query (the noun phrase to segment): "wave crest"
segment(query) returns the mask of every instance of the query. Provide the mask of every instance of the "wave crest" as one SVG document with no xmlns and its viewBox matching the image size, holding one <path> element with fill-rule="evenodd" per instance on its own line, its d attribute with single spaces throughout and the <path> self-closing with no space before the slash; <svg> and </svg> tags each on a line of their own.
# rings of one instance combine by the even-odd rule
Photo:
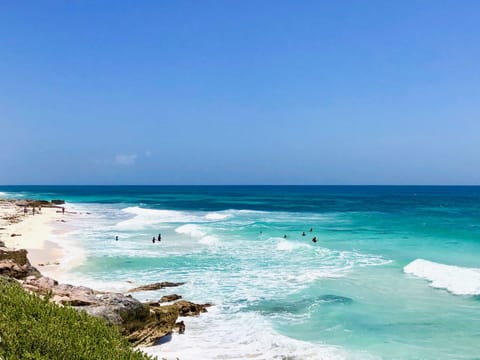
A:
<svg viewBox="0 0 480 360">
<path fill-rule="evenodd" d="M 199 241 L 200 244 L 212 246 L 213 245 L 217 245 L 219 244 L 219 240 L 216 236 L 208 235 L 209 236 L 205 236 L 201 239 Z"/>
<path fill-rule="evenodd" d="M 175 229 L 176 233 L 188 235 L 194 237 L 200 237 L 205 235 L 205 233 L 204 232 L 200 230 L 199 226 L 198 226 L 194 224 L 185 224 Z"/>
<path fill-rule="evenodd" d="M 476 295 L 480 294 L 480 269 L 476 268 L 471 268 L 448 265 L 437 263 L 422 259 L 416 259 L 404 267 L 404 272 L 430 281 L 430 287 L 445 289 L 454 294 L 459 295 Z"/>
<path fill-rule="evenodd" d="M 205 219 L 210 220 L 223 220 L 228 218 L 232 215 L 228 214 L 224 214 L 216 212 L 212 212 L 205 215 Z"/>
</svg>

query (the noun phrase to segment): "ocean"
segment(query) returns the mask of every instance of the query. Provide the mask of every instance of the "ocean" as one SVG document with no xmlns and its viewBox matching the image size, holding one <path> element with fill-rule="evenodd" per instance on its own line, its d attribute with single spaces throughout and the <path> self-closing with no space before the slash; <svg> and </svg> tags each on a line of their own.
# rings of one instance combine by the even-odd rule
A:
<svg viewBox="0 0 480 360">
<path fill-rule="evenodd" d="M 64 276 L 70 281 L 104 290 L 123 291 L 134 286 L 161 281 L 186 282 L 181 287 L 137 294 L 139 300 L 154 300 L 173 292 L 197 303 L 211 302 L 216 305 L 197 318 L 185 318 L 186 332 L 182 335 L 175 334 L 163 344 L 147 349 L 148 353 L 169 359 L 427 359 L 480 359 L 480 187 L 410 186 L 0 186 L 0 195 L 15 198 L 65 199 L 76 214 L 75 220 L 61 225 L 65 230 L 57 240 L 84 254 L 82 262 L 71 267 Z M 151 243 L 160 232 L 162 236 L 161 242 Z"/>
</svg>

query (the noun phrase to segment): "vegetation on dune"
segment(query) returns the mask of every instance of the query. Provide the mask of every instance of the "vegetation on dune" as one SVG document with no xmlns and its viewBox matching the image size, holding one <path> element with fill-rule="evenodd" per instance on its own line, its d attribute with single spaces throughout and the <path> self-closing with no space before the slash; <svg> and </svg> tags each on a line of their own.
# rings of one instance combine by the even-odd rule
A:
<svg viewBox="0 0 480 360">
<path fill-rule="evenodd" d="M 103 320 L 89 316 L 87 314 L 68 307 L 61 307 L 35 295 L 26 293 L 17 282 L 0 277 L 0 360 L 44 360 L 48 359 L 95 360 L 115 359 L 122 360 L 152 360 L 152 358 L 141 352 L 133 350 L 115 327 L 109 327 Z"/>
</svg>

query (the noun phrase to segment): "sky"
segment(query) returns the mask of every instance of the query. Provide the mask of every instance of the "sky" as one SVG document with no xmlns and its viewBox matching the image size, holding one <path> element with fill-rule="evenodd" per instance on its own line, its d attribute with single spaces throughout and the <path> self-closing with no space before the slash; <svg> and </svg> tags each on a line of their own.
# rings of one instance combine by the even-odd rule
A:
<svg viewBox="0 0 480 360">
<path fill-rule="evenodd" d="M 214 1 L 87 1 L 26 1 L 0 1 L 0 184 L 339 184 L 480 184 L 480 1 L 407 0 L 255 1 L 244 0 Z"/>
</svg>

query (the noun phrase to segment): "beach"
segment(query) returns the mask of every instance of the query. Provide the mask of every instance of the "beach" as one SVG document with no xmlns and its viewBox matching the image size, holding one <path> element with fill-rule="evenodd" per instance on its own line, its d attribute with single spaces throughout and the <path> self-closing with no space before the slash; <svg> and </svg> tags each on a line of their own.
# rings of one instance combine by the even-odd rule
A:
<svg viewBox="0 0 480 360">
<path fill-rule="evenodd" d="M 74 219 L 75 213 L 68 211 L 68 205 L 52 207 L 42 207 L 40 210 L 37 206 L 34 215 L 32 207 L 27 207 L 27 213 L 24 213 L 25 206 L 20 206 L 14 201 L 3 199 L 0 203 L 0 241 L 4 242 L 6 247 L 20 249 L 26 249 L 28 252 L 28 257 L 32 265 L 38 268 L 43 274 L 53 278 L 57 278 L 62 277 L 67 269 L 82 261 L 82 254 L 81 249 L 69 247 L 73 244 L 67 244 L 61 241 L 61 235 L 68 232 L 68 226 L 64 226 Z M 66 207 L 65 211 L 61 210 Z"/>
</svg>

